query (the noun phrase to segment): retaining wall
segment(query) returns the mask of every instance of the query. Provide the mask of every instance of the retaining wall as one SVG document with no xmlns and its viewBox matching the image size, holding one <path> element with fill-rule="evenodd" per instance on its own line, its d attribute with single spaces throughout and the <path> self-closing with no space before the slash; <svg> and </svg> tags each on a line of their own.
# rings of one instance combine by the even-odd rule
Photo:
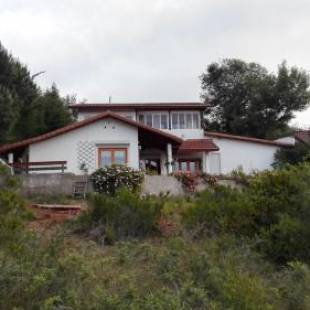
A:
<svg viewBox="0 0 310 310">
<path fill-rule="evenodd" d="M 87 180 L 87 176 L 76 175 L 69 173 L 60 174 L 58 173 L 49 173 L 47 174 L 30 174 L 20 175 L 21 183 L 21 193 L 26 196 L 37 195 L 53 195 L 57 194 L 68 195 L 72 195 L 73 192 L 74 182 Z M 185 193 L 182 183 L 172 176 L 153 176 L 145 175 L 144 181 L 142 187 L 143 194 L 144 193 L 159 195 L 161 193 L 168 193 L 174 196 L 184 195 Z M 236 183 L 233 181 L 220 180 L 219 184 L 235 187 Z M 197 186 L 197 192 L 205 189 L 208 185 L 202 183 Z M 92 187 L 89 181 L 88 186 L 88 192 L 92 192 Z M 0 187 L 4 180 L 0 178 Z"/>
</svg>

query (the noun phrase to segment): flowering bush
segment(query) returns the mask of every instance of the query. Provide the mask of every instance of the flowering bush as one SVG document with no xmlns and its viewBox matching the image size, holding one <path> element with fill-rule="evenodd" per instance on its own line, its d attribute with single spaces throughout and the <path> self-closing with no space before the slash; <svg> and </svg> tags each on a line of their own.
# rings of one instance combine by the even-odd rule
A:
<svg viewBox="0 0 310 310">
<path fill-rule="evenodd" d="M 177 173 L 173 175 L 177 178 L 177 180 L 181 182 L 185 191 L 191 193 L 195 192 L 198 182 L 199 176 L 197 175 L 192 174 L 188 173 Z"/>
<path fill-rule="evenodd" d="M 93 184 L 95 191 L 101 193 L 110 194 L 114 195 L 120 188 L 125 187 L 132 191 L 137 191 L 140 187 L 143 180 L 143 174 L 139 171 L 132 169 L 132 168 L 120 165 L 113 165 L 113 166 L 101 168 L 95 171 L 91 176 L 91 180 Z"/>
</svg>

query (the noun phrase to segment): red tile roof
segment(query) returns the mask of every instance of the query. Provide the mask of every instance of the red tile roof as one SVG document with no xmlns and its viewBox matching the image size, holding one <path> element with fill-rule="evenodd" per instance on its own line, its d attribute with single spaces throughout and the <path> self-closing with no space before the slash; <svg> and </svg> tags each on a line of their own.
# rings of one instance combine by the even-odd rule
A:
<svg viewBox="0 0 310 310">
<path fill-rule="evenodd" d="M 178 152 L 186 152 L 190 151 L 191 152 L 210 151 L 218 151 L 219 149 L 217 145 L 210 139 L 205 139 L 190 139 L 183 141 L 183 142 L 180 147 L 179 146 Z"/>
<path fill-rule="evenodd" d="M 310 130 L 300 130 L 295 133 L 295 139 L 305 144 L 309 144 L 310 146 Z"/>
<path fill-rule="evenodd" d="M 261 144 L 274 146 L 291 147 L 292 147 L 292 145 L 287 143 L 279 142 L 271 140 L 262 139 L 251 137 L 235 135 L 225 133 L 215 132 L 210 132 L 209 131 L 205 132 L 206 137 L 207 136 L 217 138 L 222 138 L 227 139 L 236 140 Z"/>
<path fill-rule="evenodd" d="M 180 145 L 183 141 L 182 139 L 176 136 L 158 129 L 153 128 L 144 124 L 127 118 L 112 112 L 108 111 L 89 118 L 82 121 L 76 122 L 64 127 L 44 134 L 39 136 L 23 140 L 15 143 L 0 145 L 0 153 L 3 153 L 12 150 L 25 147 L 31 144 L 47 140 L 54 137 L 61 135 L 74 130 L 91 124 L 103 119 L 108 118 L 112 118 L 136 127 L 151 133 L 156 134 L 167 139 L 172 143 Z"/>
<path fill-rule="evenodd" d="M 146 102 L 142 103 L 82 103 L 70 105 L 70 108 L 78 110 L 89 111 L 101 111 L 109 109 L 112 110 L 123 110 L 127 109 L 146 110 L 158 110 L 165 109 L 169 110 L 182 109 L 186 110 L 193 109 L 205 110 L 206 106 L 204 103 L 200 102 Z"/>
</svg>

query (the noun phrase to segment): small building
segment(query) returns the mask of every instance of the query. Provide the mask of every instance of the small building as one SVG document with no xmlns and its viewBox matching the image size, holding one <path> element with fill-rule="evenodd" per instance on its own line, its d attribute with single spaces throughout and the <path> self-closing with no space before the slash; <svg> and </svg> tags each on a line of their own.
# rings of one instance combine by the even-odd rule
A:
<svg viewBox="0 0 310 310">
<path fill-rule="evenodd" d="M 67 126 L 39 136 L 14 143 L 0 146 L 0 155 L 4 155 L 16 167 L 25 168 L 30 172 L 60 170 L 77 174 L 90 173 L 101 167 L 116 164 L 124 164 L 136 169 L 143 169 L 155 174 L 169 174 L 175 171 L 191 173 L 203 172 L 216 175 L 229 173 L 233 170 L 242 167 L 244 172 L 248 173 L 254 170 L 261 170 L 270 169 L 273 162 L 275 152 L 282 147 L 287 147 L 289 143 L 233 135 L 214 132 L 204 131 L 201 124 L 205 107 L 204 103 L 128 103 L 76 104 L 71 106 L 77 115 L 77 121 Z"/>
</svg>

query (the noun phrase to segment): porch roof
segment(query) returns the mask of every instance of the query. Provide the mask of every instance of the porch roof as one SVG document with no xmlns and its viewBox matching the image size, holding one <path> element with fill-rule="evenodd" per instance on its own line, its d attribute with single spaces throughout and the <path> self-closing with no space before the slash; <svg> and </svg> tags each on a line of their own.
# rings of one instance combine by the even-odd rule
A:
<svg viewBox="0 0 310 310">
<path fill-rule="evenodd" d="M 139 135 L 142 139 L 154 144 L 159 143 L 170 143 L 174 145 L 179 146 L 183 141 L 182 139 L 176 136 L 158 129 L 151 127 L 139 122 L 132 120 L 110 111 L 108 111 L 94 116 L 82 121 L 76 122 L 66 126 L 44 134 L 17 142 L 9 144 L 0 145 L 0 153 L 4 153 L 15 150 L 24 148 L 32 144 L 47 140 L 52 138 L 91 124 L 103 119 L 112 118 L 120 121 L 127 124 L 138 128 Z"/>
<path fill-rule="evenodd" d="M 209 139 L 203 138 L 205 139 L 190 139 L 183 141 L 178 150 L 178 152 L 201 152 L 218 151 L 219 149 L 219 147 L 211 140 L 213 139 Z"/>
</svg>

